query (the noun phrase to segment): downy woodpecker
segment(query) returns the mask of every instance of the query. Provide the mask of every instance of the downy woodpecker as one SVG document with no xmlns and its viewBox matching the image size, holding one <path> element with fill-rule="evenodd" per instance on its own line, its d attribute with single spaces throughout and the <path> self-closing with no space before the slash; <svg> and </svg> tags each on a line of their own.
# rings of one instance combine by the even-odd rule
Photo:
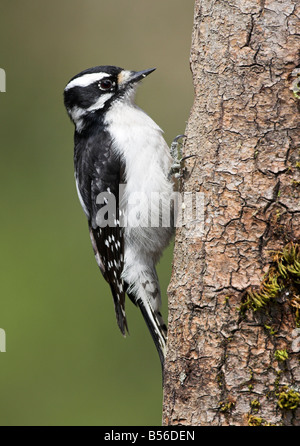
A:
<svg viewBox="0 0 300 446">
<path fill-rule="evenodd" d="M 110 286 L 114 302 L 117 323 L 123 335 L 128 328 L 125 313 L 125 292 L 140 309 L 154 341 L 163 367 L 166 350 L 167 328 L 160 313 L 161 301 L 160 288 L 155 266 L 173 234 L 174 223 L 171 216 L 167 225 L 162 224 L 162 212 L 170 213 L 170 203 L 173 190 L 173 183 L 169 174 L 173 161 L 167 144 L 162 135 L 162 131 L 154 121 L 134 103 L 135 94 L 138 83 L 155 69 L 134 72 L 113 66 L 98 66 L 83 71 L 72 78 L 64 89 L 64 102 L 68 113 L 75 126 L 75 141 L 74 158 L 76 186 L 80 202 L 88 220 L 90 236 L 97 263 L 104 277 Z M 105 212 L 109 203 L 115 203 L 110 220 Z M 129 207 L 140 197 L 138 210 Z M 133 221 L 128 216 L 130 208 L 134 216 Z"/>
</svg>

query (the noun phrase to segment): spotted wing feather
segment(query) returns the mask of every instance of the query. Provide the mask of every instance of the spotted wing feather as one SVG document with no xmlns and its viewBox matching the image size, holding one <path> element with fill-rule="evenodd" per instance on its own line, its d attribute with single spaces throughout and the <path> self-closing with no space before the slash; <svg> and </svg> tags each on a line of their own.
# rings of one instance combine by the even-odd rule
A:
<svg viewBox="0 0 300 446">
<path fill-rule="evenodd" d="M 124 255 L 124 228 L 120 227 L 119 202 L 119 185 L 122 180 L 123 169 L 121 160 L 116 157 L 112 148 L 112 142 L 108 134 L 102 129 L 101 134 L 93 135 L 83 142 L 81 136 L 76 143 L 75 136 L 75 159 L 77 190 L 83 208 L 88 218 L 91 239 L 96 261 L 104 277 L 110 286 L 113 297 L 117 322 L 123 336 L 128 328 L 125 313 L 125 289 L 121 274 L 123 269 Z"/>
</svg>

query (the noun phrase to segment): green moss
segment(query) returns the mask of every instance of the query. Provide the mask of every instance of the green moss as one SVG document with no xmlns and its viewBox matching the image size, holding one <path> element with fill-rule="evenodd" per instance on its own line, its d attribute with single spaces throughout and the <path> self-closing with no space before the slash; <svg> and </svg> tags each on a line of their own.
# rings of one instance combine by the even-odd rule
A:
<svg viewBox="0 0 300 446">
<path fill-rule="evenodd" d="M 248 425 L 251 426 L 259 426 L 263 425 L 263 421 L 265 421 L 261 418 L 250 414 L 248 416 Z"/>
<path fill-rule="evenodd" d="M 275 219 L 277 223 L 279 221 L 281 217 L 281 213 L 279 209 L 276 210 Z"/>
<path fill-rule="evenodd" d="M 264 326 L 267 331 L 268 329 L 269 334 L 272 336 L 276 334 L 278 332 L 271 326 L 266 325 Z"/>
<path fill-rule="evenodd" d="M 223 374 L 221 373 L 220 372 L 217 376 L 217 382 L 219 387 L 222 388 L 223 384 Z"/>
<path fill-rule="evenodd" d="M 264 419 L 260 417 L 255 416 L 250 414 L 248 414 L 248 426 L 277 426 L 274 424 L 270 424 L 272 423 L 268 422 Z"/>
<path fill-rule="evenodd" d="M 300 394 L 292 389 L 288 389 L 287 385 L 286 387 L 283 387 L 281 392 L 278 395 L 278 399 L 277 403 L 281 410 L 296 410 L 300 403 Z"/>
<path fill-rule="evenodd" d="M 294 81 L 292 85 L 292 89 L 294 97 L 299 100 L 300 98 L 300 78 L 299 73 L 297 77 Z"/>
<path fill-rule="evenodd" d="M 284 247 L 282 251 L 274 252 L 272 262 L 268 272 L 259 288 L 252 288 L 247 291 L 239 310 L 243 313 L 248 310 L 257 311 L 276 301 L 285 290 L 290 306 L 294 308 L 296 317 L 296 325 L 300 327 L 300 244 L 291 242 Z"/>
<path fill-rule="evenodd" d="M 261 405 L 257 399 L 253 399 L 255 400 L 251 401 L 250 405 L 253 412 L 253 413 L 257 413 L 259 410 Z"/>
<path fill-rule="evenodd" d="M 226 305 L 229 303 L 230 296 L 228 295 L 226 295 L 223 302 L 225 306 Z"/>
<path fill-rule="evenodd" d="M 276 350 L 274 354 L 275 357 L 277 361 L 279 361 L 283 362 L 287 360 L 289 356 L 288 355 L 287 351 L 285 350 Z"/>
<path fill-rule="evenodd" d="M 264 280 L 259 290 L 250 289 L 247 294 L 246 300 L 242 304 L 240 310 L 243 311 L 250 309 L 256 311 L 266 306 L 272 299 L 276 298 L 283 289 L 283 288 L 278 282 L 278 275 L 273 267 L 271 268 L 268 275 Z"/>
<path fill-rule="evenodd" d="M 226 401 L 228 402 L 221 402 L 220 405 L 220 409 L 219 409 L 221 413 L 223 413 L 230 412 L 235 406 L 235 402 L 231 401 Z"/>
</svg>

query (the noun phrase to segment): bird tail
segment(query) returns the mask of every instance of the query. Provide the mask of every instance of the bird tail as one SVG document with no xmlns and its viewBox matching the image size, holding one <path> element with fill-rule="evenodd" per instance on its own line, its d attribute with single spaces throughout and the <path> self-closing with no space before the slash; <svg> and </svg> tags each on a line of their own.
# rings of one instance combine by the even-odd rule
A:
<svg viewBox="0 0 300 446">
<path fill-rule="evenodd" d="M 164 368 L 164 362 L 166 354 L 167 329 L 162 317 L 161 312 L 153 310 L 147 301 L 138 300 L 137 303 L 140 309 L 154 342 L 159 355 L 160 361 L 161 361 L 162 371 Z"/>
<path fill-rule="evenodd" d="M 149 268 L 150 269 L 142 268 L 139 272 L 135 269 L 134 272 L 135 275 L 134 280 L 128 281 L 126 285 L 126 292 L 129 297 L 140 309 L 154 342 L 160 358 L 162 369 L 164 368 L 164 361 L 166 354 L 167 328 L 160 311 L 161 301 L 159 282 L 155 269 Z M 135 284 L 133 285 L 128 285 L 128 282 Z"/>
</svg>

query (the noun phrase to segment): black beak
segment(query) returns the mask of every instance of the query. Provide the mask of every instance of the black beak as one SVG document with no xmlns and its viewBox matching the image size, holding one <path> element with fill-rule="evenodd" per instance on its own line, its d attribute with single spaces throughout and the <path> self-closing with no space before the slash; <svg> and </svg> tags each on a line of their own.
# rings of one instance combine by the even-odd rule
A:
<svg viewBox="0 0 300 446">
<path fill-rule="evenodd" d="M 156 68 L 152 68 L 150 69 L 149 69 L 137 72 L 132 72 L 132 73 L 127 82 L 128 83 L 134 83 L 138 82 L 147 76 L 151 73 L 156 70 Z"/>
</svg>

